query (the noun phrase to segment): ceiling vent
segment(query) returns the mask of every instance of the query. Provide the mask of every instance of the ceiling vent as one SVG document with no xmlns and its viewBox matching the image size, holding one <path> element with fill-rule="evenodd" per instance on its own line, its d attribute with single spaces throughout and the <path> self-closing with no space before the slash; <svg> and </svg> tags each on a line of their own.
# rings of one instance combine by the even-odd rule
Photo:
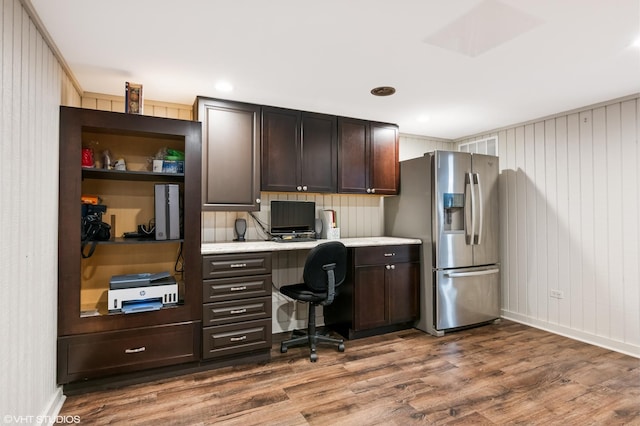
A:
<svg viewBox="0 0 640 426">
<path fill-rule="evenodd" d="M 429 44 L 471 57 L 476 57 L 496 47 L 506 43 L 542 24 L 542 20 L 516 8 L 496 0 L 484 0 L 466 13 L 428 37 L 424 41 Z"/>
</svg>

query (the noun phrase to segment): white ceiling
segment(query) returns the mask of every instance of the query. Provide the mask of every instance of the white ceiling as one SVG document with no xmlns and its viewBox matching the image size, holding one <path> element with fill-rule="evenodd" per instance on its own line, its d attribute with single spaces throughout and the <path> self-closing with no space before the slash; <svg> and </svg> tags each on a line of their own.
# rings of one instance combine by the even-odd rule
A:
<svg viewBox="0 0 640 426">
<path fill-rule="evenodd" d="M 31 0 L 32 4 L 84 91 L 123 96 L 125 81 L 144 84 L 144 98 L 191 105 L 198 95 L 397 123 L 403 133 L 453 139 L 640 92 L 640 49 L 630 45 L 640 37 L 640 0 L 192 0 L 170 1 L 144 0 Z M 396 87 L 396 95 L 384 98 L 371 96 L 370 89 L 384 85 Z M 217 81 L 228 80 L 235 89 L 224 94 L 214 89 Z"/>
</svg>

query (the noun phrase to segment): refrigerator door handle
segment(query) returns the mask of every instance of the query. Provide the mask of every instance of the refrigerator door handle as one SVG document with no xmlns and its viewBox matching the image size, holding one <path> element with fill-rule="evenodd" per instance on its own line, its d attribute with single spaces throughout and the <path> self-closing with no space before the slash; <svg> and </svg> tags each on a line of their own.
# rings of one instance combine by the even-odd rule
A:
<svg viewBox="0 0 640 426">
<path fill-rule="evenodd" d="M 470 200 L 471 195 L 470 192 L 470 183 L 469 174 L 465 172 L 465 188 L 464 186 L 465 195 L 464 206 L 465 204 L 464 219 L 464 223 L 465 243 L 470 246 L 473 242 L 473 236 L 469 232 L 471 228 L 469 221 L 470 221 L 470 217 L 471 211 L 469 210 Z"/>
<path fill-rule="evenodd" d="M 479 203 L 478 204 L 479 222 L 476 244 L 480 245 L 482 240 L 482 236 L 484 213 L 484 207 L 482 191 L 482 187 L 479 173 L 475 173 L 478 192 Z"/>
<path fill-rule="evenodd" d="M 493 268 L 495 269 L 490 269 L 478 271 L 466 272 L 453 272 L 447 273 L 446 272 L 445 277 L 454 278 L 469 277 L 495 274 L 499 272 L 499 269 Z"/>
<path fill-rule="evenodd" d="M 471 224 L 470 241 L 470 245 L 475 245 L 475 226 L 476 222 L 475 220 L 476 204 L 475 197 L 474 178 L 473 173 L 468 173 L 469 185 L 470 185 L 471 205 Z"/>
</svg>

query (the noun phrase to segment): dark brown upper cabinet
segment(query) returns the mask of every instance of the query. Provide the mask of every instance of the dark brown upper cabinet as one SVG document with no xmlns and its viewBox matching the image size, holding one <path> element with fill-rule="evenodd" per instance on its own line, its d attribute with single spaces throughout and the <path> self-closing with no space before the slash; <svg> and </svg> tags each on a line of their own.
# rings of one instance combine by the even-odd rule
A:
<svg viewBox="0 0 640 426">
<path fill-rule="evenodd" d="M 328 115 L 271 107 L 263 107 L 262 116 L 262 148 L 261 187 L 263 191 L 337 193 L 337 117 Z"/>
<path fill-rule="evenodd" d="M 197 97 L 193 107 L 195 119 L 202 122 L 202 209 L 212 211 L 260 211 L 260 142 L 261 138 L 260 115 L 261 106 L 251 104 L 201 97 Z"/>
<path fill-rule="evenodd" d="M 338 193 L 360 193 L 384 195 L 393 195 L 398 193 L 399 175 L 398 150 L 399 142 L 399 131 L 397 125 L 367 121 L 342 117 L 338 117 L 339 158 L 338 167 Z"/>
</svg>

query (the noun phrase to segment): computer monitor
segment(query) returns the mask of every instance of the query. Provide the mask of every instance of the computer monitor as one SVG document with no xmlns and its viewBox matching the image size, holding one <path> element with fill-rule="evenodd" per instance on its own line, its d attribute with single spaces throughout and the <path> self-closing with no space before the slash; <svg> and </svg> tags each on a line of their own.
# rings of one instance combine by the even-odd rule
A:
<svg viewBox="0 0 640 426">
<path fill-rule="evenodd" d="M 274 200 L 271 203 L 270 233 L 274 236 L 278 236 L 303 233 L 306 234 L 314 233 L 315 225 L 315 202 L 302 201 Z"/>
</svg>

